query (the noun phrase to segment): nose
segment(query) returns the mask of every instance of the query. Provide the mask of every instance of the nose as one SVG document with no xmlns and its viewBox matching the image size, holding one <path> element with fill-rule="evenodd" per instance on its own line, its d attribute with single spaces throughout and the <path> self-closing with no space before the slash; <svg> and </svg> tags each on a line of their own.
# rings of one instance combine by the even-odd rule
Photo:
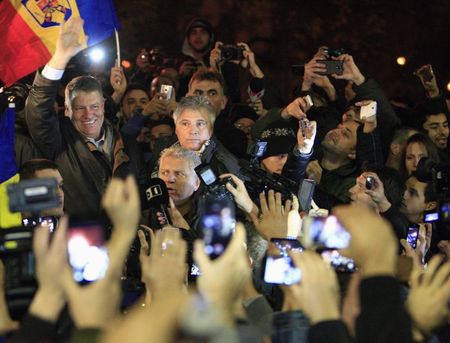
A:
<svg viewBox="0 0 450 343">
<path fill-rule="evenodd" d="M 189 131 L 190 134 L 193 135 L 197 135 L 199 134 L 199 130 L 197 126 L 195 125 L 191 125 Z"/>
</svg>

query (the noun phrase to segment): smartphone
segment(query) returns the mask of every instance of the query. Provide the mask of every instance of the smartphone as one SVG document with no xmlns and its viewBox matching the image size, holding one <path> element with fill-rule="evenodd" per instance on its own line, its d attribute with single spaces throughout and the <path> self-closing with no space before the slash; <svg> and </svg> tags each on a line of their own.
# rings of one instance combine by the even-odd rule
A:
<svg viewBox="0 0 450 343">
<path fill-rule="evenodd" d="M 72 268 L 74 280 L 80 284 L 86 284 L 100 279 L 104 276 L 108 266 L 109 261 L 107 249 L 105 245 L 104 230 L 103 226 L 98 221 L 80 221 L 71 219 L 69 224 L 68 235 L 68 252 L 69 262 Z"/>
<path fill-rule="evenodd" d="M 409 245 L 414 249 L 416 249 L 417 245 L 418 236 L 419 232 L 419 225 L 415 224 L 413 225 L 412 225 L 408 228 L 407 239 L 406 239 Z"/>
<path fill-rule="evenodd" d="M 333 60 L 317 60 L 317 62 L 325 65 L 326 71 L 322 72 L 316 74 L 325 75 L 329 75 L 333 74 L 342 75 L 344 70 L 343 61 Z"/>
<path fill-rule="evenodd" d="M 266 257 L 266 262 L 264 272 L 264 280 L 266 283 L 287 285 L 291 285 L 297 283 L 301 281 L 301 273 L 300 269 L 296 268 L 290 256 L 288 255 L 278 255 L 276 256 L 270 255 Z"/>
<path fill-rule="evenodd" d="M 304 99 L 308 106 L 312 107 L 314 105 L 312 99 L 310 95 L 306 95 L 306 96 L 302 98 Z"/>
<path fill-rule="evenodd" d="M 311 208 L 311 204 L 315 188 L 316 183 L 314 180 L 310 179 L 303 179 L 300 185 L 298 193 L 298 197 L 300 208 L 300 210 L 305 211 L 307 214 Z"/>
<path fill-rule="evenodd" d="M 368 104 L 360 107 L 359 116 L 360 119 L 362 120 L 370 117 L 376 115 L 377 111 L 377 103 L 376 101 L 372 101 Z"/>
<path fill-rule="evenodd" d="M 424 213 L 424 216 L 423 221 L 426 223 L 430 223 L 438 221 L 440 217 L 439 212 L 435 211 L 432 212 Z"/>
<path fill-rule="evenodd" d="M 367 190 L 372 190 L 375 184 L 375 180 L 373 176 L 368 176 L 366 177 L 365 186 Z"/>
<path fill-rule="evenodd" d="M 160 86 L 159 93 L 163 94 L 163 99 L 168 100 L 172 98 L 173 96 L 173 86 L 164 84 L 163 84 Z"/>
<path fill-rule="evenodd" d="M 336 272 L 347 273 L 351 273 L 356 272 L 357 268 L 356 264 L 353 259 L 348 258 L 340 254 L 339 250 L 326 250 L 321 252 L 321 255 L 324 260 L 330 263 L 330 265 Z"/>
<path fill-rule="evenodd" d="M 281 256 L 287 256 L 289 255 L 289 251 L 303 251 L 303 248 L 301 244 L 297 239 L 283 238 L 272 238 L 271 241 L 275 246 L 279 252 Z"/>
<path fill-rule="evenodd" d="M 342 249 L 348 247 L 351 238 L 350 234 L 340 223 L 334 215 L 324 217 L 315 217 L 307 216 L 303 218 L 302 228 L 303 230 L 303 234 L 301 242 L 305 248 L 314 247 L 324 249 Z"/>
<path fill-rule="evenodd" d="M 211 259 L 215 259 L 222 255 L 226 249 L 232 237 L 236 224 L 234 203 L 229 199 L 225 197 L 219 199 L 213 196 L 205 196 L 199 204 L 200 214 L 200 223 L 204 236 L 205 252 Z"/>
</svg>

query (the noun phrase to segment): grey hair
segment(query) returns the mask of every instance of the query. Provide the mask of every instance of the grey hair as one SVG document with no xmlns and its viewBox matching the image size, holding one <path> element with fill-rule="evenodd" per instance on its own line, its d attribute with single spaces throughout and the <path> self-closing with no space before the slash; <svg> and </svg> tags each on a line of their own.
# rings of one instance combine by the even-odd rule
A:
<svg viewBox="0 0 450 343">
<path fill-rule="evenodd" d="M 176 125 L 178 118 L 182 111 L 188 109 L 201 112 L 210 116 L 211 124 L 212 126 L 214 123 L 216 118 L 216 114 L 214 109 L 211 105 L 207 97 L 205 96 L 189 96 L 187 97 L 183 97 L 178 104 L 176 109 L 173 114 L 173 118 Z"/>
<path fill-rule="evenodd" d="M 164 157 L 171 157 L 179 159 L 187 160 L 189 162 L 189 166 L 193 169 L 194 169 L 199 165 L 201 164 L 201 160 L 199 155 L 195 152 L 191 150 L 186 149 L 182 147 L 178 144 L 175 144 L 165 149 L 161 152 L 160 158 L 160 162 Z"/>
</svg>

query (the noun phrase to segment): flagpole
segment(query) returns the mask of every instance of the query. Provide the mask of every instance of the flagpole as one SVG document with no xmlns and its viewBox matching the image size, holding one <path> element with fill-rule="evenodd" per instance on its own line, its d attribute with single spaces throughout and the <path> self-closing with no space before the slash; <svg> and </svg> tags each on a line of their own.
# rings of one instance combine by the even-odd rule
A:
<svg viewBox="0 0 450 343">
<path fill-rule="evenodd" d="M 117 29 L 115 27 L 114 31 L 115 30 L 116 45 L 117 55 L 117 66 L 119 67 L 121 66 L 121 62 L 120 47 L 119 37 Z"/>
</svg>

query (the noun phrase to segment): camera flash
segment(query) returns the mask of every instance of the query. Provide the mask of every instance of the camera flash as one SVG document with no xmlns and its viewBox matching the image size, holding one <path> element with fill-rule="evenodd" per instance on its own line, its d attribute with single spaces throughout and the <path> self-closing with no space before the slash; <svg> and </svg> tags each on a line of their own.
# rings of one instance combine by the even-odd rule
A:
<svg viewBox="0 0 450 343">
<path fill-rule="evenodd" d="M 93 62 L 100 62 L 104 57 L 104 51 L 98 48 L 95 48 L 90 51 L 89 55 Z"/>
<path fill-rule="evenodd" d="M 446 87 L 449 92 L 450 92 L 450 82 L 448 82 Z"/>
<path fill-rule="evenodd" d="M 399 57 L 398 57 L 396 61 L 398 65 L 401 65 L 402 66 L 406 64 L 406 58 L 402 56 L 401 56 Z"/>
</svg>

